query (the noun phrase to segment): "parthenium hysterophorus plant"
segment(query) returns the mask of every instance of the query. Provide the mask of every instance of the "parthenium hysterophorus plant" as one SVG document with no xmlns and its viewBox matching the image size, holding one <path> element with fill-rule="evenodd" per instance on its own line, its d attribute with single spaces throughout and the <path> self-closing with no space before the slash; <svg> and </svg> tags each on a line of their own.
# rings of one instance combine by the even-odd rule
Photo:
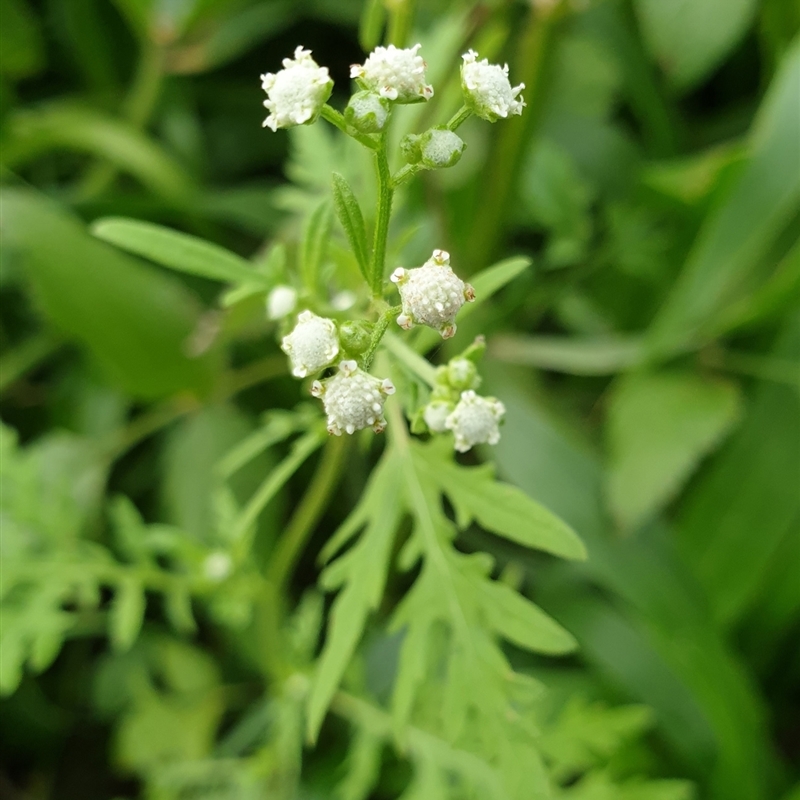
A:
<svg viewBox="0 0 800 800">
<path fill-rule="evenodd" d="M 466 146 L 455 131 L 471 114 L 492 122 L 523 112 L 522 86 L 511 87 L 506 69 L 467 52 L 461 68 L 463 106 L 446 124 L 403 137 L 399 146 L 405 164 L 392 174 L 389 129 L 399 105 L 427 101 L 433 94 L 418 47 L 378 47 L 350 73 L 359 85 L 342 115 L 326 103 L 333 87 L 328 72 L 300 47 L 278 73 L 261 76 L 269 114 L 264 124 L 274 131 L 325 119 L 369 150 L 377 167 L 377 203 L 371 238 L 355 193 L 342 175 L 333 174 L 333 205 L 367 289 L 361 296 L 328 298 L 322 267 L 330 229 L 325 207 L 313 212 L 294 278 L 252 269 L 229 253 L 185 235 L 130 220 L 103 220 L 94 227 L 98 236 L 172 267 L 237 284 L 222 300 L 225 307 L 258 293 L 267 294 L 267 315 L 281 327 L 281 344 L 296 378 L 314 378 L 309 390 L 324 406 L 326 425 L 303 403 L 293 412 L 269 412 L 262 427 L 220 462 L 214 540 L 203 545 L 166 526 L 146 526 L 130 503 L 120 499 L 111 510 L 116 533 L 115 549 L 56 536 L 44 515 L 30 517 L 30 499 L 38 493 L 32 454 L 24 455 L 3 435 L 5 483 L 15 519 L 28 521 L 7 533 L 13 549 L 4 564 L 3 690 L 14 690 L 25 666 L 40 671 L 52 662 L 83 610 L 104 605 L 101 588 L 112 594 L 108 625 L 115 650 L 125 654 L 140 638 L 148 593 L 162 595 L 167 619 L 181 634 L 195 631 L 193 602 L 202 603 L 212 623 L 235 631 L 252 630 L 256 658 L 268 680 L 269 733 L 261 737 L 244 718 L 240 746 L 220 750 L 237 755 L 197 767 L 196 776 L 231 774 L 240 797 L 294 797 L 303 740 L 314 742 L 330 709 L 354 727 L 350 771 L 339 789 L 343 798 L 365 798 L 375 782 L 384 745 L 392 742 L 414 767 L 405 798 L 479 797 L 518 800 L 549 797 L 548 778 L 540 758 L 532 707 L 539 690 L 538 682 L 511 668 L 500 641 L 531 652 L 558 654 L 573 649 L 573 638 L 508 583 L 493 579 L 494 560 L 483 552 L 464 553 L 453 545 L 456 533 L 474 523 L 517 544 L 567 558 L 584 558 L 582 543 L 566 525 L 514 487 L 496 481 L 490 466 L 461 466 L 453 454 L 498 441 L 504 408 L 500 400 L 479 395 L 478 363 L 485 347 L 480 337 L 438 369 L 424 359 L 425 332 L 404 342 L 398 329 L 431 328 L 446 339 L 456 335 L 456 319 L 519 273 L 519 261 L 494 266 L 476 276 L 473 289 L 455 274 L 447 252 L 437 249 L 421 267 L 393 269 L 387 282 L 387 245 L 394 192 L 421 171 L 455 166 Z M 313 658 L 323 619 L 322 604 L 312 591 L 291 615 L 285 595 L 292 572 L 342 473 L 348 436 L 368 427 L 389 437 L 359 501 L 322 550 L 321 588 L 335 593 L 320 655 Z M 315 475 L 262 571 L 252 555 L 261 511 L 315 450 L 325 446 Z M 241 508 L 226 481 L 261 451 L 294 435 L 289 453 Z M 368 625 L 386 653 L 395 653 L 390 691 L 380 694 L 364 679 L 359 648 Z M 128 760 L 157 787 L 184 779 L 161 761 Z M 392 570 L 412 573 L 409 590 L 384 592 Z M 217 703 L 202 718 L 212 736 L 224 708 Z M 160 644 L 145 641 L 143 652 L 160 653 Z"/>
</svg>

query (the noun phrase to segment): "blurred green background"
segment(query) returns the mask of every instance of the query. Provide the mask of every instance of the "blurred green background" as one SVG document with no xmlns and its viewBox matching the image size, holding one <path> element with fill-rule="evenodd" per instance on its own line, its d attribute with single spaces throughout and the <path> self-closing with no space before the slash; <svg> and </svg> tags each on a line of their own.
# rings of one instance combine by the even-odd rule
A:
<svg viewBox="0 0 800 800">
<path fill-rule="evenodd" d="M 0 98 L 2 181 L 2 270 L 0 274 L 3 562 L 29 558 L 30 578 L 3 600 L 0 797 L 63 800 L 283 797 L 248 787 L 242 757 L 264 730 L 263 686 L 250 654 L 252 631 L 217 624 L 241 612 L 233 589 L 193 622 L 177 592 L 148 607 L 143 634 L 130 650 L 124 620 L 106 643 L 107 588 L 86 584 L 100 596 L 91 613 L 58 595 L 59 572 L 36 571 L 42 558 L 58 565 L 102 546 L 126 562 L 141 530 L 202 556 L 211 547 L 214 464 L 272 409 L 292 408 L 300 398 L 263 311 L 263 294 L 218 306 L 219 285 L 128 256 L 91 236 L 92 221 L 111 215 L 151 220 L 210 240 L 262 265 L 280 242 L 292 257 L 309 214 L 329 192 L 331 169 L 347 170 L 350 156 L 324 124 L 276 134 L 264 130 L 259 79 L 302 43 L 332 73 L 336 107 L 348 94 L 349 68 L 387 33 L 397 43 L 421 42 L 436 97 L 408 111 L 426 125 L 444 119 L 457 102 L 459 55 L 469 47 L 510 66 L 512 83 L 526 82 L 526 114 L 498 125 L 464 124 L 467 152 L 455 170 L 427 174 L 406 193 L 393 228 L 395 263 L 420 263 L 433 246 L 447 248 L 464 277 L 507 255 L 529 255 L 534 265 L 464 324 L 459 343 L 482 331 L 488 335 L 487 385 L 509 408 L 502 441 L 491 451 L 501 474 L 567 520 L 586 541 L 591 559 L 577 566 L 521 552 L 476 529 L 464 537 L 463 548 L 489 550 L 514 580 L 578 638 L 581 650 L 572 658 L 519 660 L 550 687 L 555 724 L 543 746 L 565 794 L 578 800 L 656 800 L 689 796 L 638 784 L 647 777 L 690 780 L 698 797 L 713 800 L 797 800 L 800 796 L 800 46 L 797 0 L 485 0 L 294 0 L 0 0 Z M 306 758 L 295 797 L 398 797 L 408 779 L 401 756 L 387 752 L 373 788 L 359 794 L 342 778 L 349 737 L 333 722 Z M 294 579 L 293 599 L 316 582 L 315 553 L 359 497 L 371 461 L 355 458 Z M 258 538 L 267 549 L 312 473 L 304 466 L 261 515 Z M 233 492 L 246 498 L 283 451 L 276 445 L 239 473 Z M 378 643 L 364 659 L 373 686 L 385 682 L 392 648 Z M 274 743 L 262 770 L 284 770 L 297 751 Z M 343 264 L 343 241 L 333 236 L 327 259 Z M 435 361 L 458 352 L 446 345 L 432 355 Z M 623 791 L 609 776 L 632 776 Z"/>
</svg>

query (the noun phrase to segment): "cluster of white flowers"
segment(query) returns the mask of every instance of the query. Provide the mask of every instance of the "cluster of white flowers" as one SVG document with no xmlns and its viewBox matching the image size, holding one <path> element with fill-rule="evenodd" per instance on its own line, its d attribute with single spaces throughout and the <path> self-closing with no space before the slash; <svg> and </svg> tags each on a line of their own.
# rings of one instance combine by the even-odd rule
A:
<svg viewBox="0 0 800 800">
<path fill-rule="evenodd" d="M 395 391 L 391 381 L 369 375 L 366 371 L 392 313 L 403 330 L 424 324 L 448 339 L 456 333 L 455 317 L 464 304 L 475 299 L 473 288 L 454 274 L 447 251 L 434 250 L 430 259 L 416 269 L 397 268 L 390 276 L 400 295 L 400 309 L 386 311 L 381 324 L 358 320 L 335 321 L 306 309 L 299 314 L 292 330 L 283 336 L 281 346 L 290 359 L 292 374 L 300 379 L 334 368 L 336 372 L 313 382 L 310 392 L 323 401 L 329 433 L 339 435 L 369 428 L 379 433 L 385 428 L 384 402 Z M 426 82 L 426 66 L 417 44 L 410 48 L 376 47 L 362 64 L 352 65 L 350 75 L 359 84 L 342 115 L 328 107 L 324 116 L 371 148 L 385 147 L 385 140 L 362 138 L 385 130 L 394 105 L 421 102 L 433 97 L 433 87 Z M 434 127 L 418 135 L 408 134 L 400 144 L 408 166 L 403 169 L 404 179 L 419 169 L 438 169 L 455 165 L 466 146 L 454 129 L 471 113 L 491 122 L 521 113 L 525 104 L 520 95 L 525 85 L 510 86 L 508 65 L 490 64 L 471 49 L 463 57 L 461 72 L 464 107 L 447 126 Z M 479 443 L 496 444 L 505 407 L 499 400 L 476 394 L 480 379 L 473 359 L 486 347 L 481 337 L 461 356 L 440 367 L 429 402 L 415 413 L 414 430 L 438 433 L 453 432 L 455 449 L 463 453 Z M 314 61 L 309 50 L 298 47 L 279 72 L 262 75 L 262 87 L 269 97 L 263 104 L 271 112 L 263 124 L 275 130 L 313 122 L 322 114 L 333 87 L 329 72 Z M 298 305 L 298 292 L 290 285 L 277 285 L 267 296 L 267 316 L 283 327 Z M 340 314 L 357 303 L 357 295 L 348 291 L 334 295 L 329 306 Z M 210 564 L 210 572 L 221 572 L 221 566 Z"/>
<path fill-rule="evenodd" d="M 412 48 L 400 49 L 391 44 L 387 47 L 377 46 L 362 65 L 351 65 L 350 77 L 355 79 L 366 89 L 377 93 L 382 97 L 398 103 L 412 103 L 430 99 L 434 92 L 433 87 L 426 83 L 425 72 L 426 64 L 418 52 L 421 45 L 416 43 Z"/>
<path fill-rule="evenodd" d="M 520 115 L 526 103 L 519 96 L 524 87 L 524 83 L 512 88 L 508 77 L 509 69 L 507 64 L 502 66 L 491 64 L 485 59 L 479 61 L 477 52 L 470 50 L 462 56 L 463 61 L 461 69 L 463 94 L 467 105 L 476 115 L 491 122 L 514 115 Z"/>
<path fill-rule="evenodd" d="M 361 370 L 356 361 L 348 360 L 340 362 L 338 372 L 329 379 L 322 381 L 314 381 L 311 391 L 314 396 L 322 399 L 327 417 L 328 433 L 339 436 L 344 432 L 351 434 L 358 430 L 370 427 L 378 434 L 385 429 L 386 421 L 383 415 L 383 407 L 386 397 L 394 393 L 396 389 L 390 380 L 377 378 Z"/>
<path fill-rule="evenodd" d="M 333 85 L 327 67 L 320 67 L 311 56 L 311 51 L 298 46 L 295 51 L 293 59 L 283 59 L 283 69 L 276 74 L 268 73 L 261 76 L 262 88 L 269 95 L 263 105 L 271 112 L 262 125 L 275 131 L 279 128 L 287 128 L 315 121 L 323 106 L 330 96 Z"/>
<path fill-rule="evenodd" d="M 402 312 L 396 320 L 403 329 L 409 329 L 416 324 L 426 325 L 439 331 L 443 338 L 451 338 L 456 332 L 455 316 L 465 302 L 472 302 L 475 297 L 473 288 L 457 277 L 450 266 L 450 258 L 448 252 L 441 250 L 434 250 L 431 258 L 420 267 L 408 270 L 401 267 L 396 269 L 390 279 L 398 285 L 402 306 Z"/>
</svg>

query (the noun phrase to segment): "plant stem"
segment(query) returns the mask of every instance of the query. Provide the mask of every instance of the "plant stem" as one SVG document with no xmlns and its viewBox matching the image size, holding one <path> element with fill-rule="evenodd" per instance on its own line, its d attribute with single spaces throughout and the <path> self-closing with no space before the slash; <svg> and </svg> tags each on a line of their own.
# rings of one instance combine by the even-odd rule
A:
<svg viewBox="0 0 800 800">
<path fill-rule="evenodd" d="M 356 140 L 363 145 L 372 150 L 379 150 L 379 144 L 372 138 L 364 134 L 353 131 L 348 125 L 343 115 L 335 109 L 326 103 L 321 110 L 321 116 L 341 131 Z"/>
<path fill-rule="evenodd" d="M 451 131 L 455 131 L 472 113 L 470 109 L 465 105 L 463 105 L 447 123 L 445 127 Z"/>
<path fill-rule="evenodd" d="M 378 185 L 378 203 L 373 248 L 373 256 L 371 274 L 371 287 L 374 298 L 382 296 L 382 290 L 389 225 L 391 214 L 393 195 L 393 185 L 389 167 L 386 143 L 386 136 L 385 131 L 380 138 L 380 145 L 375 155 L 376 159 L 376 170 Z"/>
<path fill-rule="evenodd" d="M 378 346 L 392 321 L 402 312 L 402 306 L 396 306 L 385 310 L 376 323 L 369 346 L 362 358 L 362 370 L 367 371 L 371 364 Z"/>
</svg>

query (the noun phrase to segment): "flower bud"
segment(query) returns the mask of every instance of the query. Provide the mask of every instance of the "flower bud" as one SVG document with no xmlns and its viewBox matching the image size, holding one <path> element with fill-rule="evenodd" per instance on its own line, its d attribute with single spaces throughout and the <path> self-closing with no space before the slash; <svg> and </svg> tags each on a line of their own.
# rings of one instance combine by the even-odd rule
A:
<svg viewBox="0 0 800 800">
<path fill-rule="evenodd" d="M 333 85 L 327 67 L 319 67 L 311 56 L 311 51 L 298 46 L 294 53 L 294 59 L 283 59 L 283 70 L 275 74 L 267 73 L 261 76 L 262 88 L 269 95 L 263 105 L 271 112 L 262 125 L 275 131 L 279 128 L 287 128 L 315 122 L 331 93 Z"/>
<path fill-rule="evenodd" d="M 424 421 L 430 431 L 436 433 L 444 432 L 447 428 L 446 422 L 449 416 L 453 411 L 456 406 L 451 402 L 440 400 L 434 400 L 424 407 L 423 414 Z"/>
<path fill-rule="evenodd" d="M 339 338 L 342 348 L 348 355 L 359 356 L 367 350 L 371 341 L 374 327 L 373 323 L 361 320 L 342 322 L 339 328 Z"/>
<path fill-rule="evenodd" d="M 267 315 L 270 320 L 278 320 L 287 316 L 293 312 L 296 306 L 297 300 L 297 292 L 293 287 L 286 285 L 278 285 L 268 294 L 266 302 L 267 310 Z"/>
<path fill-rule="evenodd" d="M 314 396 L 322 399 L 326 414 L 329 433 L 339 436 L 344 432 L 350 434 L 370 426 L 377 434 L 385 429 L 386 421 L 383 415 L 383 406 L 387 396 L 393 394 L 395 389 L 392 383 L 387 379 L 382 380 L 368 374 L 360 369 L 355 361 L 347 360 L 340 363 L 338 372 L 330 378 L 323 381 L 313 381 L 311 392 Z"/>
<path fill-rule="evenodd" d="M 512 87 L 508 78 L 508 65 L 501 66 L 488 63 L 488 59 L 478 60 L 478 54 L 471 49 L 463 57 L 463 62 L 461 67 L 462 87 L 465 103 L 471 111 L 482 118 L 491 122 L 513 115 L 521 114 L 525 103 L 519 96 L 525 84 Z"/>
<path fill-rule="evenodd" d="M 461 397 L 453 412 L 447 418 L 445 424 L 447 429 L 453 431 L 455 438 L 455 449 L 460 452 L 465 452 L 475 445 L 484 443 L 496 444 L 500 439 L 499 422 L 505 413 L 505 406 L 497 399 L 478 396 L 474 391 L 469 390 L 462 393 Z"/>
<path fill-rule="evenodd" d="M 402 304 L 402 312 L 396 320 L 403 329 L 409 329 L 416 324 L 422 324 L 438 330 L 443 338 L 449 338 L 456 333 L 455 317 L 464 302 L 474 300 L 474 290 L 455 275 L 449 263 L 449 254 L 441 250 L 434 250 L 431 258 L 420 267 L 409 270 L 399 268 L 391 275 L 391 280 L 398 285 Z"/>
<path fill-rule="evenodd" d="M 454 358 L 447 364 L 447 378 L 449 385 L 460 392 L 465 390 L 477 388 L 480 382 L 476 365 L 468 359 L 464 358 Z"/>
<path fill-rule="evenodd" d="M 433 87 L 425 83 L 425 62 L 417 52 L 421 45 L 417 44 L 411 48 L 401 49 L 391 44 L 387 47 L 377 46 L 362 65 L 352 65 L 350 75 L 358 81 L 362 88 L 375 92 L 388 100 L 399 103 L 412 103 L 424 101 L 433 96 Z"/>
<path fill-rule="evenodd" d="M 307 309 L 299 315 L 297 324 L 290 334 L 283 338 L 281 347 L 289 357 L 292 364 L 292 375 L 301 378 L 319 371 L 333 362 L 339 352 L 339 343 L 335 321 L 320 317 Z"/>
<path fill-rule="evenodd" d="M 388 119 L 391 106 L 390 101 L 373 91 L 364 90 L 354 93 L 345 109 L 344 114 L 347 123 L 360 132 L 366 134 L 377 133 L 383 130 Z"/>
</svg>

